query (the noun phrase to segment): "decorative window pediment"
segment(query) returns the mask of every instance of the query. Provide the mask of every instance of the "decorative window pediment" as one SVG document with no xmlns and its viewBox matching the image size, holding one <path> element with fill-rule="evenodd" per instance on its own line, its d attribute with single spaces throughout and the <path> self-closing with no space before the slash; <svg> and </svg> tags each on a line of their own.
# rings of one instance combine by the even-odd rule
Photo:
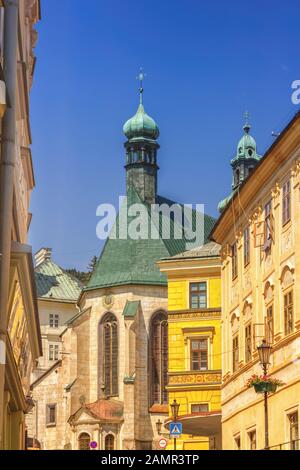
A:
<svg viewBox="0 0 300 470">
<path fill-rule="evenodd" d="M 291 270 L 289 266 L 285 266 L 283 270 L 282 269 L 281 279 L 280 277 L 281 281 L 282 289 L 285 289 L 291 286 L 294 282 L 294 278 L 293 274 L 294 270 L 293 267 Z"/>
<path fill-rule="evenodd" d="M 265 303 L 268 304 L 273 301 L 274 292 L 273 291 L 273 285 L 271 285 L 270 281 L 267 281 L 266 285 L 265 283 L 264 295 Z"/>
</svg>

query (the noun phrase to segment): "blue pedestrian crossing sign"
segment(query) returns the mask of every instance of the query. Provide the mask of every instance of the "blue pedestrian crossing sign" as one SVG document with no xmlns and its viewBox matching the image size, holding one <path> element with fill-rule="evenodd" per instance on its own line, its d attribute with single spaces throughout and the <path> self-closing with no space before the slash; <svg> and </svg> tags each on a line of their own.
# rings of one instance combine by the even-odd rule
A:
<svg viewBox="0 0 300 470">
<path fill-rule="evenodd" d="M 182 423 L 175 422 L 171 422 L 170 425 L 170 433 L 171 437 L 176 438 L 180 437 L 182 433 Z"/>
</svg>

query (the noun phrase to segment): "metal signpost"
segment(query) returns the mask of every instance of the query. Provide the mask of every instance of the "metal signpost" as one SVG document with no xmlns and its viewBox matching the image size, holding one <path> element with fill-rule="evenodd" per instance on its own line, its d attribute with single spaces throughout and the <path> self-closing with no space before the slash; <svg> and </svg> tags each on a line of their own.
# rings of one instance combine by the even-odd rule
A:
<svg viewBox="0 0 300 470">
<path fill-rule="evenodd" d="M 181 436 L 182 432 L 182 423 L 175 422 L 171 422 L 169 426 L 170 432 L 170 437 L 174 439 L 174 450 L 176 450 L 176 446 L 177 440 Z"/>
</svg>

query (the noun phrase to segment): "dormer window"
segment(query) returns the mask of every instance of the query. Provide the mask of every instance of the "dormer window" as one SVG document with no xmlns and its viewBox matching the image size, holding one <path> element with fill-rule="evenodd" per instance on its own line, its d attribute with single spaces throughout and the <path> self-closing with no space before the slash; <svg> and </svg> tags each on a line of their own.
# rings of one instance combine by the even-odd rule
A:
<svg viewBox="0 0 300 470">
<path fill-rule="evenodd" d="M 251 156 L 253 155 L 253 152 L 250 148 L 248 151 L 248 155 Z"/>
</svg>

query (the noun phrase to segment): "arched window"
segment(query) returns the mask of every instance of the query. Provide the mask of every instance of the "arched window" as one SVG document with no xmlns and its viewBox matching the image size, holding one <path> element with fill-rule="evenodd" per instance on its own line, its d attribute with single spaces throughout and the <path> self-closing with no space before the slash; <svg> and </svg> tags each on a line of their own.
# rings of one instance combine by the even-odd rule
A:
<svg viewBox="0 0 300 470">
<path fill-rule="evenodd" d="M 168 396 L 166 388 L 167 384 L 168 360 L 168 333 L 167 314 L 164 312 L 157 312 L 152 318 L 150 328 L 150 355 L 151 361 L 150 365 L 151 379 L 151 404 L 168 404 Z"/>
<path fill-rule="evenodd" d="M 79 449 L 80 450 L 90 450 L 90 442 L 91 440 L 89 434 L 85 433 L 81 433 L 78 439 Z"/>
<path fill-rule="evenodd" d="M 118 395 L 118 326 L 116 317 L 111 313 L 107 313 L 100 324 L 100 344 L 99 359 L 102 364 L 101 371 L 100 386 L 104 391 L 104 395 L 108 397 Z"/>
<path fill-rule="evenodd" d="M 105 438 L 105 450 L 106 450 L 110 451 L 115 450 L 114 441 L 114 436 L 112 434 L 108 434 Z"/>
</svg>

